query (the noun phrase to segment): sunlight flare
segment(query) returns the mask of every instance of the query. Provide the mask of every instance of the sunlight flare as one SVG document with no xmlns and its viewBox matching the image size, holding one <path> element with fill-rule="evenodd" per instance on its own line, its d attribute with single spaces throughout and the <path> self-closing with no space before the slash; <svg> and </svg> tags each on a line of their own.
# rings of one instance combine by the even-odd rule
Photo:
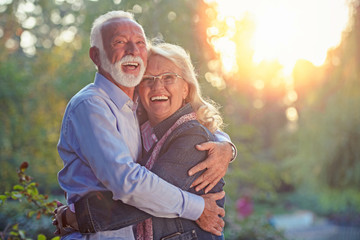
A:
<svg viewBox="0 0 360 240">
<path fill-rule="evenodd" d="M 215 6 L 217 16 L 212 23 L 224 22 L 222 29 L 218 29 L 215 24 L 207 29 L 208 38 L 215 36 L 221 31 L 221 37 L 212 39 L 211 43 L 215 51 L 219 54 L 224 67 L 222 68 L 226 73 L 231 72 L 236 72 L 236 53 L 236 46 L 242 39 L 234 38 L 236 31 L 242 31 L 236 28 L 236 22 L 248 17 L 254 24 L 254 32 L 252 38 L 252 47 L 254 52 L 253 59 L 253 63 L 259 63 L 264 60 L 277 60 L 283 66 L 285 75 L 290 74 L 295 64 L 298 59 L 304 59 L 309 61 L 318 67 L 323 64 L 327 56 L 327 52 L 330 48 L 335 47 L 340 43 L 343 31 L 345 30 L 348 23 L 349 15 L 348 0 L 274 0 L 270 1 L 266 0 L 204 0 L 205 3 Z"/>
</svg>

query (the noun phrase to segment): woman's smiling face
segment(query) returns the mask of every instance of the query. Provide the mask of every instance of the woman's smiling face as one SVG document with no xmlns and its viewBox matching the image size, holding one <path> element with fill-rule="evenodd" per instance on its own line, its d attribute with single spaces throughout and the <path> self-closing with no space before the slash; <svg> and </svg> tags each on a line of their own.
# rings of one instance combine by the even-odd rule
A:
<svg viewBox="0 0 360 240">
<path fill-rule="evenodd" d="M 144 75 L 144 79 L 148 76 L 158 76 L 151 86 L 148 84 L 144 84 L 145 82 L 140 83 L 139 88 L 139 94 L 143 105 L 148 115 L 149 120 L 152 126 L 154 126 L 170 116 L 183 106 L 183 103 L 188 94 L 188 84 L 182 78 L 181 73 L 181 69 L 176 66 L 173 62 L 159 55 L 151 55 L 148 60 L 147 68 Z M 167 81 L 168 77 L 171 82 L 164 84 L 163 80 Z M 167 78 L 167 75 L 159 76 L 165 73 L 169 73 Z M 176 78 L 173 83 L 170 78 Z"/>
</svg>

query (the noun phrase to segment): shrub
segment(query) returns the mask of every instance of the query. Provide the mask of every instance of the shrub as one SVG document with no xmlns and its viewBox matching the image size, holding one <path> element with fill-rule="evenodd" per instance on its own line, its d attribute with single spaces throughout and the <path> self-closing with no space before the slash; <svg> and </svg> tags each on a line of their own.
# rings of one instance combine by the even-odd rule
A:
<svg viewBox="0 0 360 240">
<path fill-rule="evenodd" d="M 23 162 L 17 171 L 18 181 L 19 183 L 12 187 L 12 190 L 1 195 L 0 196 L 0 205 L 4 210 L 0 216 L 0 218 L 5 218 L 8 222 L 0 234 L 0 240 L 15 240 L 32 239 L 25 236 L 25 232 L 23 226 L 33 230 L 34 221 L 27 221 L 31 218 L 35 218 L 40 222 L 39 226 L 47 226 L 46 222 L 50 223 L 50 218 L 57 204 L 56 200 L 50 201 L 47 195 L 40 194 L 38 190 L 38 184 L 32 181 L 32 177 L 25 174 L 25 172 L 29 165 L 27 162 Z M 45 235 L 37 232 L 37 240 L 48 239 Z M 47 230 L 40 227 L 34 230 L 33 234 L 40 230 Z M 55 237 L 51 240 L 56 240 L 60 237 Z M 17 222 L 12 223 L 13 219 Z M 9 216 L 11 216 L 11 220 L 9 220 Z"/>
</svg>

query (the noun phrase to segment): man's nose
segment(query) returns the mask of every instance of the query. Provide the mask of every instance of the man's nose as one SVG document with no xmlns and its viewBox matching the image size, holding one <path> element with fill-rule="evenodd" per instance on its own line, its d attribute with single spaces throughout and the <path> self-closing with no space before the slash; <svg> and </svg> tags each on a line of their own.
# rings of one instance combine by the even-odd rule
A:
<svg viewBox="0 0 360 240">
<path fill-rule="evenodd" d="M 129 42 L 126 43 L 126 53 L 128 54 L 135 55 L 139 53 L 139 49 L 138 48 L 134 42 L 129 41 Z"/>
</svg>

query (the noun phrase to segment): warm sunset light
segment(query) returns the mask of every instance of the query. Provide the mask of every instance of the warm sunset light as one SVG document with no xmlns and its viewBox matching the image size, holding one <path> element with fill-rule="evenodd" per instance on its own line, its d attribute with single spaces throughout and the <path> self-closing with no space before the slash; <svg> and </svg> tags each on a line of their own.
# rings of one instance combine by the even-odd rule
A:
<svg viewBox="0 0 360 240">
<path fill-rule="evenodd" d="M 348 0 L 301 0 L 203 0 L 207 3 L 213 5 L 216 12 L 217 18 L 213 23 L 221 21 L 225 22 L 225 29 L 221 28 L 221 37 L 210 40 L 214 50 L 220 54 L 224 72 L 236 72 L 234 52 L 237 44 L 241 39 L 234 38 L 236 32 L 242 30 L 236 27 L 235 21 L 241 21 L 245 17 L 250 19 L 254 24 L 254 31 L 251 42 L 254 53 L 253 62 L 258 63 L 264 60 L 278 60 L 283 67 L 285 75 L 289 75 L 291 72 L 295 63 L 299 59 L 304 59 L 309 61 L 318 66 L 322 65 L 325 61 L 328 49 L 337 46 L 341 40 L 342 33 L 346 28 L 349 16 Z M 219 31 L 215 23 L 207 31 L 209 37 L 216 35 Z"/>
</svg>

